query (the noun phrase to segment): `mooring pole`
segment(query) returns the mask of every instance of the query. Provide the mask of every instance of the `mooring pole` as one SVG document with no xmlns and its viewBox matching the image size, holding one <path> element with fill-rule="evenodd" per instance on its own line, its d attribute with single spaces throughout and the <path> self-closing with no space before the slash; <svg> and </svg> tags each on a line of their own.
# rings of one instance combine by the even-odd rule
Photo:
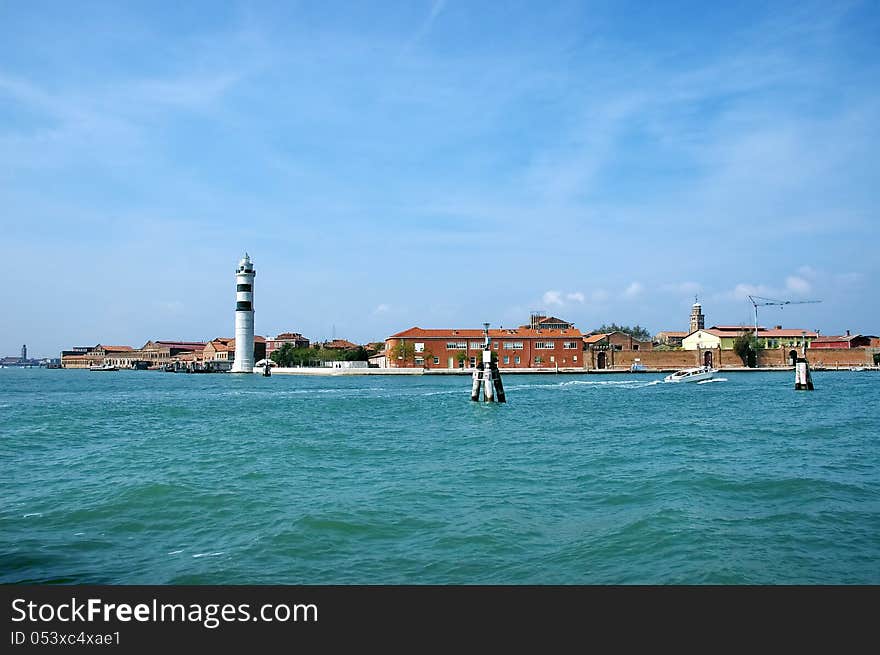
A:
<svg viewBox="0 0 880 655">
<path fill-rule="evenodd" d="M 811 374 L 808 361 L 806 355 L 806 334 L 804 334 L 802 346 L 802 356 L 797 358 L 795 366 L 795 390 L 814 390 L 814 386 L 811 378 Z"/>
</svg>

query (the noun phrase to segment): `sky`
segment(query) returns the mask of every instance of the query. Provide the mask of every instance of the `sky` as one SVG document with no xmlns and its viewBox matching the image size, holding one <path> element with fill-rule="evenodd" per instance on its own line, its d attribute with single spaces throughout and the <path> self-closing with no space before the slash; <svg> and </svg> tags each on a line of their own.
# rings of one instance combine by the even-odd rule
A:
<svg viewBox="0 0 880 655">
<path fill-rule="evenodd" d="M 234 334 L 234 268 L 246 250 L 255 262 L 255 330 L 264 336 L 294 330 L 316 341 L 336 337 L 364 343 L 407 328 L 519 326 L 536 310 L 567 319 L 586 331 L 605 323 L 640 324 L 651 331 L 684 330 L 696 295 L 710 324 L 753 324 L 751 296 L 817 303 L 759 308 L 761 325 L 880 334 L 880 305 L 877 301 L 880 185 L 880 6 L 875 2 L 490 2 L 453 1 L 116 3 L 0 2 L 0 248 L 5 264 L 0 295 L 0 355 L 17 355 L 24 342 L 33 356 L 57 356 L 62 348 L 100 343 L 139 346 L 149 339 L 205 340 Z"/>
</svg>

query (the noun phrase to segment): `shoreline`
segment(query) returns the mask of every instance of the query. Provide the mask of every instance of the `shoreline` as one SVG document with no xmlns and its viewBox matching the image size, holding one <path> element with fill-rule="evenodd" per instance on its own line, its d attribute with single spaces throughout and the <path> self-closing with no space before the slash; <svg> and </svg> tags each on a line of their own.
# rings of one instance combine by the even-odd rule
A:
<svg viewBox="0 0 880 655">
<path fill-rule="evenodd" d="M 304 367 L 296 368 L 272 369 L 272 375 L 337 376 L 368 375 L 413 376 L 472 376 L 474 369 L 423 369 L 411 368 L 389 369 L 329 369 Z M 498 369 L 502 375 L 596 375 L 632 374 L 637 375 L 670 373 L 682 369 L 669 367 L 651 369 L 640 371 L 632 371 L 628 369 L 578 369 L 570 368 L 548 369 L 521 368 L 513 369 Z M 767 372 L 792 373 L 796 367 L 762 367 L 758 368 L 736 367 L 727 367 L 716 369 L 716 373 L 721 374 L 725 372 Z M 816 372 L 834 371 L 851 372 L 851 367 L 830 368 L 811 367 L 811 371 Z M 880 371 L 880 368 L 864 367 L 864 371 Z M 255 369 L 254 374 L 262 375 L 262 369 Z"/>
</svg>

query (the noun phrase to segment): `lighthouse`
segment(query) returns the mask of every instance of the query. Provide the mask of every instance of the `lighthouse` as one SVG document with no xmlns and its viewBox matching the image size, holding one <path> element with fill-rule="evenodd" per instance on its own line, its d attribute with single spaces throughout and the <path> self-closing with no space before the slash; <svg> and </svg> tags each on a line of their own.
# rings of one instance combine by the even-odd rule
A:
<svg viewBox="0 0 880 655">
<path fill-rule="evenodd" d="M 253 296 L 253 283 L 256 272 L 248 255 L 247 252 L 239 262 L 236 271 L 235 353 L 233 366 L 230 372 L 237 373 L 253 373 L 254 365 L 254 319 Z"/>
</svg>

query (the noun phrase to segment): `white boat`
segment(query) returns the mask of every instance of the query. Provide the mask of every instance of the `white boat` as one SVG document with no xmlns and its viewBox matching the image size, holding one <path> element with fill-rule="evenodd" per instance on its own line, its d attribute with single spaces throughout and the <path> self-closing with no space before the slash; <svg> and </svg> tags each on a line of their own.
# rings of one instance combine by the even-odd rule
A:
<svg viewBox="0 0 880 655">
<path fill-rule="evenodd" d="M 663 382 L 698 382 L 711 379 L 717 370 L 707 366 L 702 367 L 688 368 L 677 371 L 665 377 Z"/>
<path fill-rule="evenodd" d="M 867 370 L 863 367 L 854 366 L 849 368 L 850 371 L 859 372 Z"/>
<path fill-rule="evenodd" d="M 99 366 L 90 366 L 89 369 L 91 371 L 119 371 L 118 367 L 107 364 L 104 364 Z"/>
</svg>

